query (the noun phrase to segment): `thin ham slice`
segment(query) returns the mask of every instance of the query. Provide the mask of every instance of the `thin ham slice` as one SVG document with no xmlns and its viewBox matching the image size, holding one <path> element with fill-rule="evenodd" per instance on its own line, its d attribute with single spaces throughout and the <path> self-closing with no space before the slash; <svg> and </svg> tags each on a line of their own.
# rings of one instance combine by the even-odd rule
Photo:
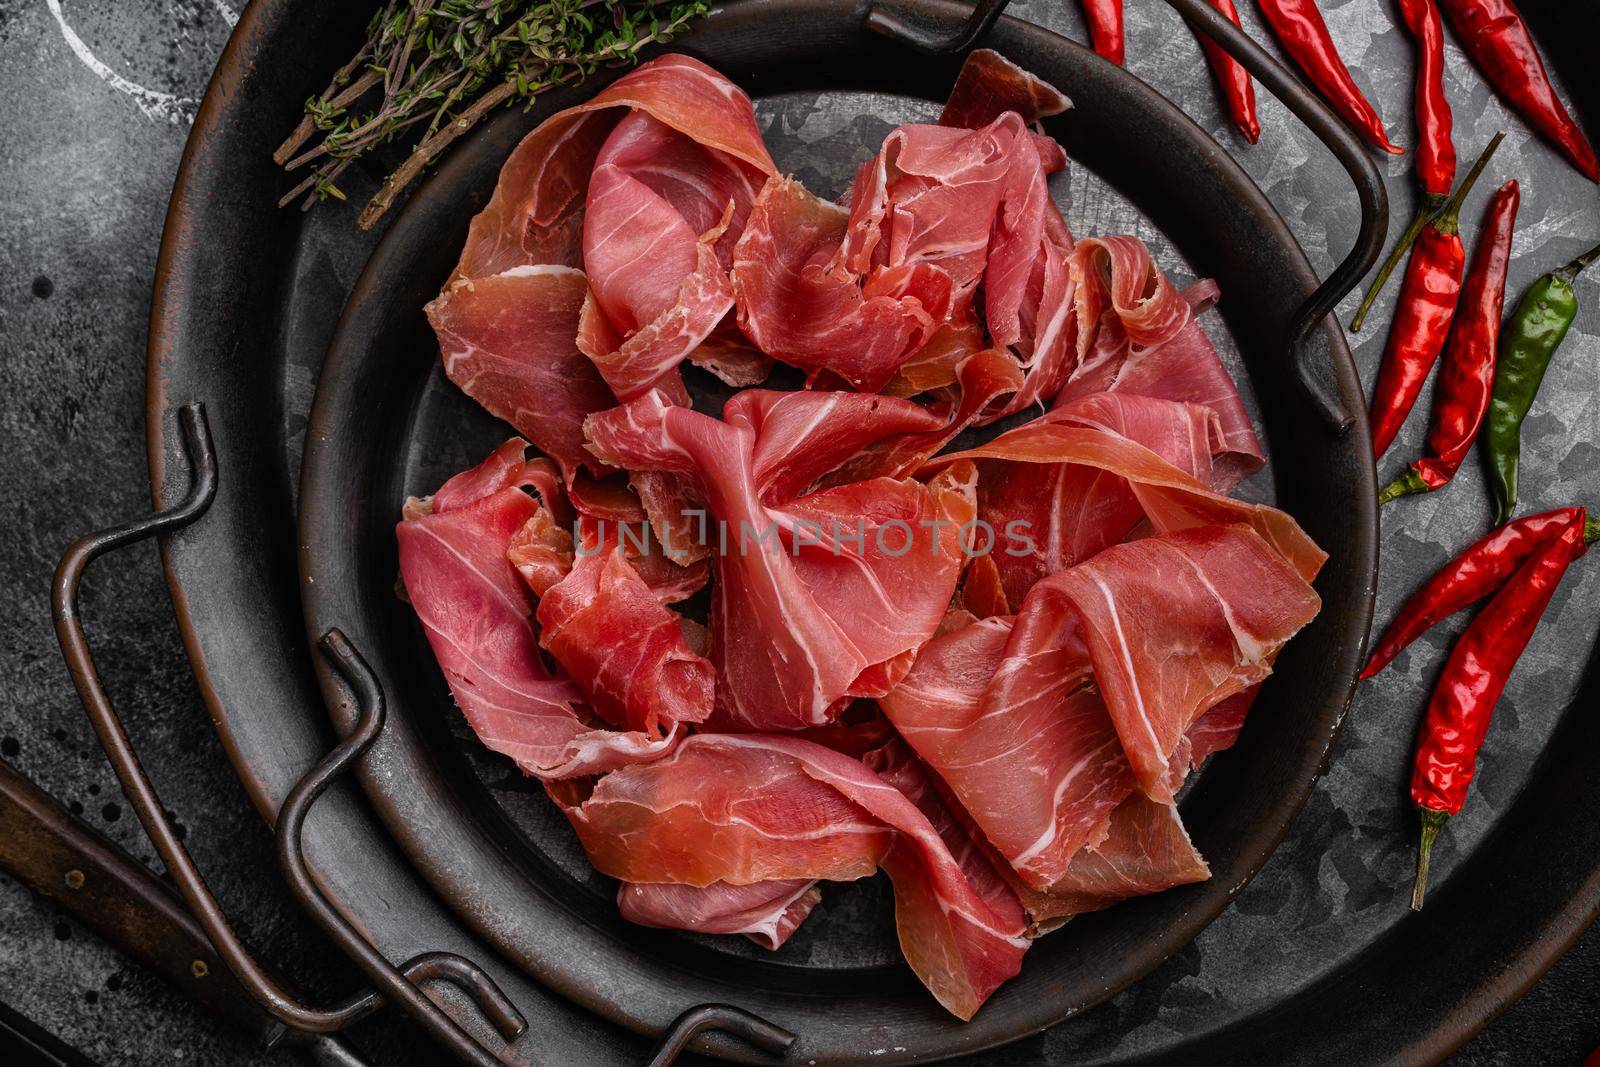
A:
<svg viewBox="0 0 1600 1067">
<path fill-rule="evenodd" d="M 527 445 L 518 439 L 497 450 L 482 466 L 450 480 L 427 505 L 415 500 L 397 529 L 401 572 L 407 597 L 416 612 L 457 703 L 471 727 L 487 747 L 511 757 L 525 773 L 549 779 L 602 773 L 623 764 L 660 757 L 674 740 L 675 731 L 662 738 L 640 731 L 614 731 L 590 715 L 577 685 L 549 669 L 541 656 L 525 585 L 507 555 L 514 540 L 538 509 L 533 499 L 522 488 L 528 473 L 508 460 Z"/>
<path fill-rule="evenodd" d="M 1144 864 L 1152 890 L 1181 882 L 1193 865 L 1160 821 L 1137 820 L 1151 843 L 1150 856 L 1121 858 L 1122 844 L 1108 841 L 1118 813 L 1135 795 L 1169 805 L 1194 760 L 1195 747 L 1232 743 L 1242 707 L 1221 707 L 1265 677 L 1279 648 L 1314 615 L 1319 602 L 1302 577 L 1260 537 L 1241 526 L 1205 526 L 1116 546 L 1036 586 L 1016 618 L 988 618 L 928 642 L 907 677 L 879 703 L 896 728 L 936 772 L 988 841 L 1032 891 L 1068 898 L 1088 893 L 1073 878 L 1100 878 Z M 1186 735 L 1215 707 L 1220 719 L 1193 741 Z M 1084 908 L 1057 904 L 1049 912 L 1054 917 Z"/>
<path fill-rule="evenodd" d="M 1074 856 L 1064 876 L 1051 887 L 1048 903 L 1040 910 L 1049 921 L 1103 909 L 1129 898 L 1206 880 L 1210 875 L 1209 868 L 1192 843 L 1174 806 L 1156 802 L 1136 793 L 1123 802 L 1108 819 L 1103 837 Z"/>
<path fill-rule="evenodd" d="M 973 504 L 970 467 L 925 484 L 909 480 L 880 479 L 829 489 L 774 507 L 762 502 L 756 464 L 759 445 L 756 426 L 736 409 L 727 423 L 669 404 L 656 392 L 626 406 L 591 417 L 586 425 L 591 449 L 610 462 L 633 469 L 670 471 L 694 479 L 720 532 L 711 622 L 713 657 L 718 669 L 716 720 L 721 726 L 755 730 L 796 729 L 828 722 L 849 698 L 883 693 L 903 674 L 917 648 L 934 632 L 953 593 L 963 558 L 954 529 L 971 520 Z M 948 531 L 943 538 L 922 535 L 933 523 Z"/>
<path fill-rule="evenodd" d="M 938 414 L 910 401 L 871 394 L 829 391 L 780 392 L 754 389 L 738 393 L 724 406 L 724 419 L 748 425 L 755 434 L 753 469 L 759 497 L 770 505 L 797 498 L 822 478 L 879 441 L 942 429 L 946 423 Z"/>
<path fill-rule="evenodd" d="M 1206 709 L 1263 681 L 1282 645 L 1317 614 L 1321 601 L 1303 577 L 1264 539 L 1244 527 L 1204 526 L 1118 545 L 1040 584 L 1030 593 L 1021 613 L 1076 613 L 1094 666 L 1094 675 L 1140 788 L 1155 801 L 1169 803 L 1175 794 L 1172 771 L 1186 772 L 1192 757 L 1184 735 Z"/>
<path fill-rule="evenodd" d="M 1076 853 L 1102 837 L 1107 818 L 1134 789 L 1134 781 L 1105 706 L 1092 684 L 1092 666 L 1078 630 L 1070 619 L 1028 616 L 1013 648 L 1013 619 L 992 617 L 929 642 L 900 686 L 879 701 L 891 722 L 948 787 L 991 844 L 1028 886 L 1045 893 L 1062 878 Z M 1029 664 L 1019 650 L 1028 649 L 1037 659 Z"/>
<path fill-rule="evenodd" d="M 458 279 L 486 277 L 518 265 L 540 263 L 578 265 L 582 207 L 597 155 L 621 117 L 619 109 L 637 110 L 712 152 L 728 156 L 767 176 L 777 173 L 756 126 L 748 96 L 711 67 L 684 55 L 670 54 L 656 58 L 620 78 L 586 102 L 552 116 L 522 140 L 503 167 L 489 204 L 474 218 L 455 275 Z"/>
<path fill-rule="evenodd" d="M 706 934 L 741 934 L 770 951 L 780 948 L 822 899 L 813 879 L 799 878 L 735 885 L 719 882 L 703 887 L 664 883 L 624 883 L 618 891 L 618 909 L 627 921 L 651 927 L 686 930 Z"/>
<path fill-rule="evenodd" d="M 1194 473 L 1204 476 L 1203 449 L 1185 447 L 1184 442 L 1198 440 L 1201 424 L 1216 430 L 1204 408 L 1151 398 L 1114 394 L 1084 397 L 974 449 L 938 456 L 924 465 L 927 472 L 964 459 L 981 463 L 980 512 L 1029 524 L 993 554 L 1011 604 L 1019 604 L 1036 579 L 1083 559 L 1124 536 L 1141 515 L 1166 530 L 1211 523 L 1243 523 L 1255 529 L 1309 581 L 1327 557 L 1288 516 L 1274 508 L 1240 502 L 1213 492 Z M 1026 473 L 1015 468 L 1041 464 L 1059 473 Z M 1165 456 L 1126 434 L 1137 433 L 1168 452 Z M 1159 412 L 1170 414 L 1173 428 L 1162 432 Z M 1194 474 L 1176 464 L 1193 464 Z"/>
<path fill-rule="evenodd" d="M 593 538 L 579 550 L 569 573 L 542 594 L 537 611 L 541 644 L 578 684 L 596 712 L 614 727 L 658 737 L 674 723 L 701 722 L 711 713 L 715 672 L 710 662 L 690 649 L 683 632 L 681 617 L 663 605 L 658 594 L 628 559 L 616 531 Z"/>
<path fill-rule="evenodd" d="M 861 390 L 875 391 L 888 383 L 901 363 L 920 346 L 949 310 L 951 279 L 936 267 L 924 265 L 883 274 L 869 285 L 835 262 L 848 228 L 848 211 L 813 195 L 793 179 L 774 178 L 762 189 L 734 253 L 731 277 L 740 328 L 761 350 L 778 359 L 811 372 L 829 371 Z"/>
<path fill-rule="evenodd" d="M 1024 122 L 1032 124 L 1042 118 L 1061 113 L 1071 106 L 1067 97 L 1055 88 L 993 50 L 977 49 L 968 55 L 939 117 L 940 125 L 972 128 L 985 125 L 1007 111 L 1017 112 Z"/>
<path fill-rule="evenodd" d="M 1195 317 L 1216 299 L 1216 288 L 1212 282 L 1195 283 L 1173 300 L 1173 291 L 1141 243 L 1130 237 L 1083 243 L 1084 254 L 1079 263 L 1092 283 L 1078 289 L 1097 288 L 1100 296 L 1080 299 L 1080 317 L 1086 303 L 1100 308 L 1097 327 L 1080 326 L 1080 340 L 1087 339 L 1088 351 L 1054 401 L 1058 407 L 1092 393 L 1110 391 L 1199 404 L 1217 413 L 1222 445 L 1214 460 L 1210 487 L 1224 492 L 1263 466 L 1266 459 L 1236 386 Z M 1124 317 L 1125 312 L 1147 343 L 1135 345 Z M 1146 286 L 1143 298 L 1132 295 L 1142 282 Z M 1155 329 L 1151 323 L 1164 319 L 1165 325 Z M 1119 309 L 1117 295 L 1126 303 Z"/>
<path fill-rule="evenodd" d="M 662 760 L 608 774 L 587 791 L 577 784 L 559 783 L 552 789 L 598 870 L 629 882 L 666 881 L 701 887 L 719 883 L 746 885 L 788 879 L 855 880 L 883 866 L 896 886 L 896 918 L 903 952 L 917 975 L 951 1013 L 968 1020 L 992 991 L 1018 971 L 1026 945 L 1018 910 L 998 916 L 970 882 L 938 831 L 910 799 L 857 760 L 804 740 L 767 735 L 697 734 L 687 738 Z"/>
<path fill-rule="evenodd" d="M 569 483 L 583 466 L 600 475 L 609 472 L 583 446 L 582 424 L 584 417 L 615 405 L 615 399 L 600 375 L 576 344 L 580 316 L 589 288 L 584 272 L 560 265 L 517 266 L 497 275 L 455 281 L 425 309 L 439 341 L 446 374 L 461 389 L 497 417 L 509 423 L 559 464 Z"/>
</svg>

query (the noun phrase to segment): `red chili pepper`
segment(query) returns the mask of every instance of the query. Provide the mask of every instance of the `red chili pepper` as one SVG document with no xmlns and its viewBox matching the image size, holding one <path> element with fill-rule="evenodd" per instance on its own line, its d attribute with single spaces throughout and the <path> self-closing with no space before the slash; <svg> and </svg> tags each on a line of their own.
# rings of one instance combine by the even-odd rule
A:
<svg viewBox="0 0 1600 1067">
<path fill-rule="evenodd" d="M 1438 211 L 1447 198 L 1456 173 L 1457 159 L 1452 138 L 1453 116 L 1444 89 L 1443 31 L 1438 9 L 1433 0 L 1398 0 L 1401 13 L 1417 45 L 1418 63 L 1414 94 L 1414 110 L 1418 139 L 1414 160 L 1420 191 L 1418 208 L 1407 228 L 1382 265 L 1351 322 L 1351 330 L 1360 330 L 1368 311 L 1403 256 L 1411 248 L 1428 219 Z"/>
<path fill-rule="evenodd" d="M 1116 64 L 1122 65 L 1124 61 L 1124 17 L 1123 0 L 1082 0 L 1093 49 L 1096 53 Z"/>
<path fill-rule="evenodd" d="M 1446 341 L 1459 294 L 1465 257 L 1457 223 L 1461 203 L 1505 135 L 1497 133 L 1443 209 L 1423 228 L 1408 263 L 1379 374 L 1374 386 L 1371 417 L 1375 458 L 1383 455 L 1404 423 Z"/>
<path fill-rule="evenodd" d="M 1196 36 L 1207 58 L 1232 121 L 1249 144 L 1257 144 L 1260 132 L 1252 80 L 1247 70 L 1205 34 L 1197 32 Z M 1211 6 L 1238 26 L 1241 22 L 1232 0 L 1208 0 Z"/>
<path fill-rule="evenodd" d="M 1486 209 L 1484 231 L 1477 244 L 1446 345 L 1427 443 L 1427 456 L 1381 492 L 1380 505 L 1403 496 L 1438 489 L 1451 480 L 1477 436 L 1488 411 L 1494 383 L 1505 286 L 1515 220 L 1520 201 L 1520 186 L 1514 178 L 1499 188 Z"/>
<path fill-rule="evenodd" d="M 1574 521 L 1582 523 L 1583 508 L 1567 507 L 1527 516 L 1499 527 L 1464 550 L 1412 595 L 1389 625 L 1361 674 L 1362 679 L 1372 678 L 1430 627 L 1500 588 L 1539 549 Z"/>
<path fill-rule="evenodd" d="M 1440 0 L 1468 53 L 1498 92 L 1590 179 L 1600 183 L 1600 163 L 1592 146 L 1571 118 L 1550 83 L 1528 28 L 1511 0 Z M 1572 33 L 1595 33 L 1592 7 L 1585 23 L 1572 26 Z M 1591 29 L 1582 31 L 1581 24 L 1588 24 Z"/>
<path fill-rule="evenodd" d="M 1586 522 L 1574 519 L 1553 536 L 1509 580 L 1458 639 L 1436 687 L 1420 729 L 1410 792 L 1421 818 L 1422 832 L 1411 907 L 1420 911 L 1426 889 L 1432 846 L 1447 818 L 1460 811 L 1473 777 L 1476 763 L 1495 706 L 1516 663 L 1525 648 L 1568 566 L 1586 550 Z"/>
<path fill-rule="evenodd" d="M 1392 154 L 1402 154 L 1404 150 L 1389 141 L 1377 112 L 1362 94 L 1339 55 L 1315 0 L 1259 0 L 1259 6 L 1284 48 L 1305 72 L 1332 107 L 1376 147 Z"/>
</svg>

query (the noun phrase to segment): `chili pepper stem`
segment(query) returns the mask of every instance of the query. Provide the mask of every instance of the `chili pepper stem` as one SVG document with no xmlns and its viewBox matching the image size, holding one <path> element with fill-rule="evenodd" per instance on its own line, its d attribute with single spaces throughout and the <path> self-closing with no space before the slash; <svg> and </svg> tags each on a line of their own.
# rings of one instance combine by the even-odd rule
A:
<svg viewBox="0 0 1600 1067">
<path fill-rule="evenodd" d="M 1593 517 L 1586 516 L 1582 538 L 1585 546 L 1593 545 L 1600 538 L 1600 519 Z"/>
<path fill-rule="evenodd" d="M 1590 263 L 1600 257 L 1600 245 L 1596 245 L 1553 273 L 1570 284 Z"/>
<path fill-rule="evenodd" d="M 1418 806 L 1421 829 L 1416 872 L 1411 901 L 1411 910 L 1421 912 L 1428 882 L 1432 849 L 1438 834 L 1448 818 L 1448 813 L 1441 810 Z"/>
<path fill-rule="evenodd" d="M 1441 233 L 1450 234 L 1457 232 L 1459 211 L 1466 197 L 1505 136 L 1503 131 L 1498 131 L 1476 160 L 1466 176 L 1431 222 Z"/>
<path fill-rule="evenodd" d="M 1406 473 L 1396 479 L 1381 491 L 1378 497 L 1378 502 L 1380 506 L 1406 495 L 1428 492 L 1430 488 L 1415 469 L 1408 469 Z"/>
<path fill-rule="evenodd" d="M 1369 311 L 1396 268 L 1414 244 L 1427 222 L 1442 208 L 1447 198 L 1439 194 L 1425 193 L 1410 223 L 1381 266 L 1350 323 L 1351 332 L 1359 332 Z"/>
</svg>

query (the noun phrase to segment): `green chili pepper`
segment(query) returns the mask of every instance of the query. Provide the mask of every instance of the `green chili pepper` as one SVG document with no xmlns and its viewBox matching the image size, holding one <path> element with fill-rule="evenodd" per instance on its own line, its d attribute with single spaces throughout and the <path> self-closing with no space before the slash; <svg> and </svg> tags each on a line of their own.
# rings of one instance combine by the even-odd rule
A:
<svg viewBox="0 0 1600 1067">
<path fill-rule="evenodd" d="M 1490 484 L 1497 510 L 1497 525 L 1509 520 L 1516 503 L 1521 426 L 1532 405 L 1553 356 L 1576 317 L 1577 304 L 1572 281 L 1600 252 L 1598 245 L 1566 265 L 1537 279 L 1522 299 L 1501 341 L 1501 348 L 1484 437 Z"/>
</svg>

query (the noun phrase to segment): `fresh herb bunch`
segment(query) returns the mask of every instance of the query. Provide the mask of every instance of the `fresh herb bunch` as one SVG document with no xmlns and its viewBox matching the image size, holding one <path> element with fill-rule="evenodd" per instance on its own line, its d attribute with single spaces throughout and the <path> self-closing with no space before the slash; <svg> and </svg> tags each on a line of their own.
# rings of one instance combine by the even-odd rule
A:
<svg viewBox="0 0 1600 1067">
<path fill-rule="evenodd" d="M 314 165 L 310 173 L 280 200 L 280 207 L 304 196 L 303 208 L 329 197 L 346 199 L 335 181 L 352 162 L 411 131 L 420 130 L 412 154 L 385 181 L 358 218 L 362 228 L 370 228 L 434 158 L 498 106 L 520 98 L 528 101 L 553 87 L 577 84 L 600 66 L 633 65 L 646 45 L 665 42 L 707 9 L 706 0 L 387 0 L 371 21 L 366 42 L 320 95 L 308 99 L 304 119 L 273 156 L 289 172 Z M 373 105 L 368 101 L 375 89 L 382 95 Z"/>
</svg>

